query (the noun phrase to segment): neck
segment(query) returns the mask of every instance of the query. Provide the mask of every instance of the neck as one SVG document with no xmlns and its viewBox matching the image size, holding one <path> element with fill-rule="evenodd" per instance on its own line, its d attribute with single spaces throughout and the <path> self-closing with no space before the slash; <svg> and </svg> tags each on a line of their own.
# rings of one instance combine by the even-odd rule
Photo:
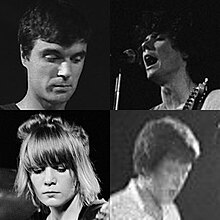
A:
<svg viewBox="0 0 220 220">
<path fill-rule="evenodd" d="M 149 181 L 140 177 L 138 177 L 137 181 L 136 179 L 136 184 L 138 192 L 142 201 L 146 208 L 146 209 L 151 211 L 151 216 L 152 214 L 155 218 L 156 219 L 160 219 L 160 216 L 162 216 L 162 210 L 160 202 L 157 200 L 154 194 L 154 187 L 150 180 Z"/>
<path fill-rule="evenodd" d="M 195 85 L 192 81 L 188 75 L 185 71 L 179 71 L 178 73 L 174 74 L 167 80 L 161 84 L 161 95 L 163 103 L 164 104 L 166 109 L 170 110 L 174 110 L 176 109 L 185 103 L 189 96 L 192 90 Z"/>
<path fill-rule="evenodd" d="M 47 218 L 47 220 L 77 220 L 83 205 L 82 204 L 80 200 L 79 195 L 76 195 L 73 199 L 63 206 L 61 207 L 49 207 L 51 212 Z"/>
<path fill-rule="evenodd" d="M 51 103 L 45 100 L 39 99 L 34 96 L 27 93 L 26 96 L 19 102 L 15 104 L 20 108 L 18 109 L 25 110 L 65 110 L 66 102 L 62 103 Z"/>
</svg>

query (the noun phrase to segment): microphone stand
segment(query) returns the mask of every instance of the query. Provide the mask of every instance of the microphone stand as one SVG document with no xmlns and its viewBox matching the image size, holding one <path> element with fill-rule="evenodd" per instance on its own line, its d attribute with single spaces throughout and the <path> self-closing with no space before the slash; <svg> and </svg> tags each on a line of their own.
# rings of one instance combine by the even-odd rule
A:
<svg viewBox="0 0 220 220">
<path fill-rule="evenodd" d="M 119 68 L 119 72 L 118 77 L 116 77 L 115 85 L 114 100 L 113 108 L 114 110 L 118 110 L 119 100 L 120 91 L 121 79 L 121 74 L 122 76 L 121 72 L 121 68 Z"/>
<path fill-rule="evenodd" d="M 113 106 L 113 110 L 118 110 L 119 102 L 120 91 L 121 81 L 122 70 L 126 63 L 133 64 L 138 62 L 140 56 L 138 50 L 128 49 L 124 51 L 123 52 L 119 57 L 119 64 L 122 66 L 119 68 L 119 72 L 117 77 L 116 78 L 115 84 L 114 101 Z M 110 56 L 111 58 L 111 53 Z"/>
</svg>

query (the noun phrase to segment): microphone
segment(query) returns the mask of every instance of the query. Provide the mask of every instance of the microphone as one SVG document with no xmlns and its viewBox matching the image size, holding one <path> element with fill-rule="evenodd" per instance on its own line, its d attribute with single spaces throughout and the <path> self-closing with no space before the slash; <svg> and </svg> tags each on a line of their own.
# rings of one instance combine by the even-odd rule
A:
<svg viewBox="0 0 220 220">
<path fill-rule="evenodd" d="M 142 58 L 142 55 L 139 47 L 137 50 L 129 49 L 124 50 L 122 53 L 122 61 L 128 63 L 133 64 L 137 63 L 137 64 L 141 62 Z"/>
</svg>

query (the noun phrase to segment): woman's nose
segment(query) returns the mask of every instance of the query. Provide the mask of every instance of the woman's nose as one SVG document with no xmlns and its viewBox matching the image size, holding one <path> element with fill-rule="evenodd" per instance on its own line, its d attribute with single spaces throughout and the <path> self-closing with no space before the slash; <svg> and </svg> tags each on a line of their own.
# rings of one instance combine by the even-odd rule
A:
<svg viewBox="0 0 220 220">
<path fill-rule="evenodd" d="M 45 176 L 44 183 L 45 185 L 49 185 L 56 184 L 56 178 L 54 170 L 50 167 L 47 167 L 45 170 Z"/>
</svg>

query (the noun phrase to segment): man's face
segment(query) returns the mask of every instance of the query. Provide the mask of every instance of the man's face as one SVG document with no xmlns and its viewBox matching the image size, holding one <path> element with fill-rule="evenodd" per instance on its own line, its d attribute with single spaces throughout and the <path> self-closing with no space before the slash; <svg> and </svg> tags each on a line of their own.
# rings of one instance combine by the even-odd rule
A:
<svg viewBox="0 0 220 220">
<path fill-rule="evenodd" d="M 171 42 L 169 39 L 167 34 L 158 34 L 152 33 L 146 37 L 144 42 L 142 44 L 143 55 L 143 59 L 148 78 L 153 80 L 155 79 L 156 80 L 163 76 L 165 76 L 168 74 L 177 72 L 180 68 L 181 67 L 186 64 L 182 57 L 182 54 L 178 51 L 172 48 Z"/>
<path fill-rule="evenodd" d="M 87 49 L 87 44 L 83 42 L 79 42 L 73 43 L 70 47 L 66 48 L 54 43 L 50 43 L 37 39 L 29 57 L 30 58 L 22 58 L 23 65 L 27 68 L 28 74 L 28 91 L 31 95 L 31 97 L 36 99 L 41 102 L 42 101 L 48 102 L 54 104 L 64 103 L 68 101 L 74 92 L 77 86 L 78 81 L 82 71 L 84 64 L 85 57 Z"/>
<path fill-rule="evenodd" d="M 166 204 L 172 202 L 176 197 L 179 193 L 183 186 L 187 178 L 192 166 L 191 163 L 181 163 L 177 160 L 173 160 L 164 158 L 162 161 L 158 166 L 154 172 L 153 171 L 152 177 L 154 188 L 154 195 L 158 201 L 162 204 Z"/>
</svg>

